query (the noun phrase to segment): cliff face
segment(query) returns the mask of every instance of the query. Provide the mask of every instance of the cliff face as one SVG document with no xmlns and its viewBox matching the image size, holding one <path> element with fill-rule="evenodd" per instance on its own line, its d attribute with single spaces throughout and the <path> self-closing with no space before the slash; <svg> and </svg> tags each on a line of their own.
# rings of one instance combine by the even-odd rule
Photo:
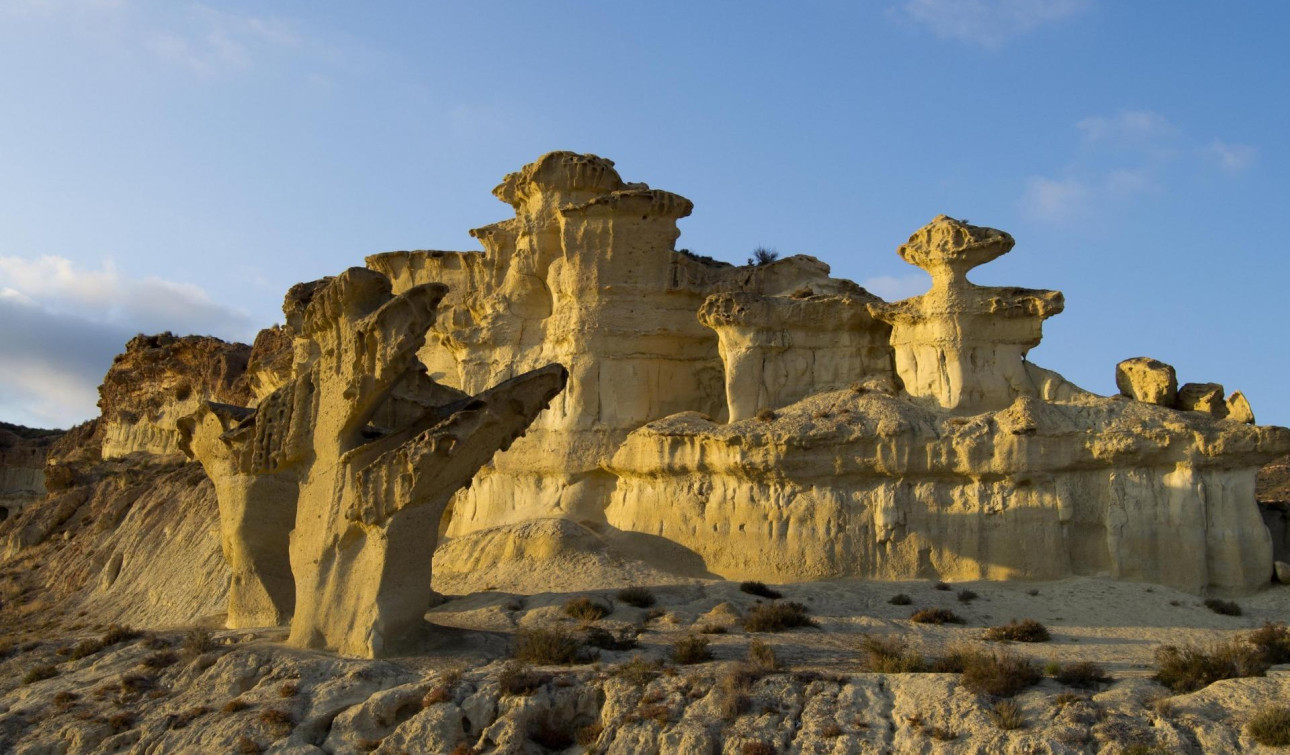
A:
<svg viewBox="0 0 1290 755">
<path fill-rule="evenodd" d="M 0 422 L 0 519 L 4 519 L 15 513 L 25 505 L 42 496 L 45 492 L 44 470 L 46 458 L 51 447 L 62 433 L 61 431 L 36 429 Z"/>
<path fill-rule="evenodd" d="M 228 343 L 216 338 L 197 336 L 178 337 L 168 332 L 152 336 L 139 335 L 129 341 L 124 352 L 116 357 L 101 386 L 99 406 L 102 419 L 102 454 L 104 458 L 116 458 L 139 452 L 159 456 L 179 453 L 175 431 L 175 420 L 192 412 L 206 399 L 242 405 L 248 402 L 250 389 L 243 377 L 252 349 L 244 344 Z"/>
</svg>

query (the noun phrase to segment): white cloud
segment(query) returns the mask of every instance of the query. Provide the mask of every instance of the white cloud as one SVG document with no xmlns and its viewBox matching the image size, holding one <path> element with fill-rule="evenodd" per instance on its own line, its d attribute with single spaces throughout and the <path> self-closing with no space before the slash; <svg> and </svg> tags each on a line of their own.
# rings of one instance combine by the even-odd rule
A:
<svg viewBox="0 0 1290 755">
<path fill-rule="evenodd" d="M 912 273 L 907 275 L 898 276 L 886 275 L 867 278 L 861 281 L 860 285 L 870 292 L 888 301 L 895 301 L 925 294 L 930 288 L 930 278 L 924 273 Z"/>
<path fill-rule="evenodd" d="M 1177 130 L 1168 120 L 1159 114 L 1149 110 L 1125 110 L 1114 116 L 1094 116 L 1086 118 L 1076 124 L 1076 128 L 1080 131 L 1084 142 L 1122 145 L 1127 146 L 1141 145 L 1173 136 Z"/>
<path fill-rule="evenodd" d="M 1064 222 L 1076 219 L 1084 215 L 1087 210 L 1090 194 L 1088 186 L 1078 179 L 1052 179 L 1044 177 L 1031 177 L 1028 182 L 1026 190 L 1021 200 L 1022 208 L 1032 217 L 1040 220 L 1052 222 Z"/>
<path fill-rule="evenodd" d="M 1252 165 L 1257 154 L 1257 148 L 1248 145 L 1238 144 L 1229 144 L 1215 138 L 1204 151 L 1207 157 L 1211 160 L 1224 172 L 1233 175 L 1243 172 Z"/>
<path fill-rule="evenodd" d="M 33 258 L 0 256 L 0 366 L 0 419 L 36 426 L 66 426 L 96 415 L 97 387 L 115 355 L 132 335 L 170 330 L 182 334 L 208 334 L 227 339 L 248 341 L 255 333 L 247 314 L 215 303 L 199 286 L 152 277 L 132 278 L 121 274 L 110 261 L 90 270 L 64 258 L 51 256 Z"/>
<path fill-rule="evenodd" d="M 955 39 L 988 48 L 998 48 L 1006 40 L 1029 32 L 1043 25 L 1065 20 L 1087 10 L 1092 4 L 1091 0 L 905 0 L 902 10 L 908 18 L 927 27 L 938 37 Z"/>
</svg>

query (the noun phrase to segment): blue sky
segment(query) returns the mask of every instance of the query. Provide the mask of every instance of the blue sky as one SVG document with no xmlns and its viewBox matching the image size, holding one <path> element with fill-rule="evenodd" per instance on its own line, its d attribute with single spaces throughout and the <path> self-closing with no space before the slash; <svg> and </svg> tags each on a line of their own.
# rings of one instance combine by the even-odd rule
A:
<svg viewBox="0 0 1290 755">
<path fill-rule="evenodd" d="M 1290 424 L 1284 331 L 1288 266 L 1280 222 L 1290 204 L 1289 5 L 1279 2 L 1056 0 L 871 0 L 867 2 L 413 3 L 3 0 L 0 11 L 0 419 L 40 426 L 65 425 L 94 415 L 95 386 L 129 335 L 168 329 L 244 340 L 277 319 L 288 286 L 357 265 L 369 253 L 408 248 L 477 249 L 467 230 L 511 214 L 488 193 L 502 176 L 549 150 L 568 149 L 613 158 L 625 178 L 681 193 L 696 202 L 677 246 L 739 262 L 756 246 L 813 255 L 889 299 L 922 293 L 927 278 L 894 255 L 897 244 L 940 212 L 1009 231 L 1018 239 L 1015 252 L 974 274 L 976 282 L 1061 289 L 1068 302 L 1031 358 L 1093 391 L 1114 393 L 1114 364 L 1144 354 L 1175 364 L 1181 381 L 1212 381 L 1247 393 L 1261 422 Z"/>
</svg>

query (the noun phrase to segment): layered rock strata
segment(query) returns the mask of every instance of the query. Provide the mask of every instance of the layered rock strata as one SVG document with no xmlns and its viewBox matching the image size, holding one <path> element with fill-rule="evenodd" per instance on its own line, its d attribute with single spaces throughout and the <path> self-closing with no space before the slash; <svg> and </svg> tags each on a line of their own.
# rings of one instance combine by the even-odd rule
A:
<svg viewBox="0 0 1290 755">
<path fill-rule="evenodd" d="M 225 548 L 236 582 L 230 597 L 229 624 L 244 625 L 291 616 L 291 643 L 369 657 L 391 653 L 417 638 L 431 595 L 431 565 L 440 521 L 448 501 L 498 449 L 505 449 L 564 386 L 567 372 L 557 364 L 515 376 L 473 397 L 437 385 L 415 358 L 446 289 L 438 284 L 419 285 L 395 296 L 385 275 L 355 267 L 337 277 L 290 291 L 284 309 L 293 334 L 295 358 L 289 378 L 251 411 L 208 404 L 182 423 L 183 448 L 200 460 L 217 484 Z M 288 554 L 294 599 L 287 599 L 283 556 Z"/>
</svg>

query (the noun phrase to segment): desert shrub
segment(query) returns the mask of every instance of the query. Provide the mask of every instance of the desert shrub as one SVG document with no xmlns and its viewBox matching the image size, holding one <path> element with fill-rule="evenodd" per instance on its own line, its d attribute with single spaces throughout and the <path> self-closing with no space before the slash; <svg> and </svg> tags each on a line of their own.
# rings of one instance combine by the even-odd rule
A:
<svg viewBox="0 0 1290 755">
<path fill-rule="evenodd" d="M 444 684 L 438 684 L 427 691 L 421 702 L 422 708 L 428 708 L 438 704 L 454 701 L 452 688 Z"/>
<path fill-rule="evenodd" d="M 1026 594 L 1032 597 L 1037 596 L 1041 593 L 1037 588 L 1033 588 L 1026 591 Z"/>
<path fill-rule="evenodd" d="M 938 581 L 933 585 L 933 589 L 940 591 L 948 591 L 952 590 L 952 586 L 943 581 Z"/>
<path fill-rule="evenodd" d="M 751 632 L 779 632 L 794 628 L 815 626 L 816 622 L 808 616 L 808 609 L 801 603 L 790 601 L 778 601 L 754 606 L 745 617 L 743 624 L 745 630 Z"/>
<path fill-rule="evenodd" d="M 1250 633 L 1247 637 L 1248 642 L 1254 646 L 1260 653 L 1264 661 L 1270 665 L 1290 663 L 1290 632 L 1284 623 L 1276 623 L 1266 622 L 1263 626 Z"/>
<path fill-rule="evenodd" d="M 185 728 L 195 720 L 209 713 L 211 708 L 204 706 L 197 706 L 186 710 L 177 715 L 171 722 L 171 729 L 180 729 Z"/>
<path fill-rule="evenodd" d="M 1238 616 L 1242 615 L 1242 610 L 1238 604 L 1233 601 L 1228 601 L 1215 598 L 1209 598 L 1204 601 L 1204 605 L 1212 611 L 1218 614 L 1230 616 Z"/>
<path fill-rule="evenodd" d="M 979 597 L 977 593 L 969 589 L 964 589 L 958 590 L 957 599 L 963 603 L 968 603 L 978 598 Z"/>
<path fill-rule="evenodd" d="M 752 595 L 772 600 L 776 600 L 782 597 L 781 593 L 758 581 L 745 581 L 740 584 L 739 589 L 743 592 Z"/>
<path fill-rule="evenodd" d="M 971 692 L 1005 698 L 1013 696 L 1022 690 L 1039 682 L 1041 678 L 1040 670 L 1030 661 L 1015 654 L 1003 652 L 988 653 L 980 652 L 964 659 L 964 666 L 961 677 L 961 684 Z"/>
<path fill-rule="evenodd" d="M 257 755 L 262 752 L 262 747 L 253 739 L 247 736 L 241 736 L 234 742 L 235 752 L 245 755 Z"/>
<path fill-rule="evenodd" d="M 961 674 L 970 663 L 976 661 L 981 654 L 980 650 L 969 645 L 955 643 L 950 645 L 943 656 L 931 658 L 928 662 L 929 666 L 927 670 L 936 673 L 956 673 Z"/>
<path fill-rule="evenodd" d="M 290 712 L 280 708 L 267 708 L 260 711 L 257 717 L 260 722 L 270 728 L 275 734 L 282 736 L 291 731 L 295 724 L 294 718 Z"/>
<path fill-rule="evenodd" d="M 551 676 L 533 671 L 527 664 L 517 661 L 511 661 L 504 665 L 498 676 L 499 691 L 503 695 L 518 696 L 531 694 L 550 680 Z"/>
<path fill-rule="evenodd" d="M 894 605 L 910 605 L 912 602 L 911 596 L 903 593 L 895 595 L 888 600 L 888 603 Z"/>
<path fill-rule="evenodd" d="M 656 598 L 653 592 L 647 588 L 641 587 L 630 587 L 619 591 L 615 597 L 621 602 L 628 605 L 639 608 L 649 608 L 656 604 Z"/>
<path fill-rule="evenodd" d="M 1157 672 L 1154 679 L 1177 693 L 1196 691 L 1222 679 L 1263 676 L 1268 666 L 1259 650 L 1248 644 L 1237 642 L 1217 643 L 1208 649 L 1191 645 L 1181 647 L 1169 645 L 1158 648 L 1156 654 Z"/>
<path fill-rule="evenodd" d="M 1290 707 L 1283 705 L 1266 705 L 1257 711 L 1247 724 L 1247 733 L 1259 744 L 1270 747 L 1279 747 L 1290 746 Z"/>
<path fill-rule="evenodd" d="M 713 655 L 709 647 L 710 641 L 704 636 L 691 634 L 678 639 L 673 645 L 671 656 L 676 663 L 683 664 L 691 664 L 705 662 L 713 659 Z"/>
<path fill-rule="evenodd" d="M 986 640 L 1001 641 L 1009 641 L 1035 643 L 1049 641 L 1051 637 L 1049 632 L 1044 625 L 1032 619 L 1025 619 L 1019 622 L 1014 620 L 1005 625 L 992 627 L 986 630 L 985 635 Z"/>
<path fill-rule="evenodd" d="M 560 627 L 532 627 L 519 629 L 515 634 L 513 657 L 517 660 L 524 662 L 543 665 L 550 664 L 573 664 L 584 658 L 583 649 L 578 639 L 570 632 Z"/>
<path fill-rule="evenodd" d="M 548 750 L 560 752 L 576 744 L 576 730 L 572 721 L 567 721 L 561 724 L 549 717 L 540 716 L 530 720 L 526 733 L 529 740 Z"/>
<path fill-rule="evenodd" d="M 185 635 L 181 645 L 184 651 L 192 655 L 200 655 L 215 649 L 217 644 L 212 633 L 209 629 L 197 627 L 189 630 Z"/>
<path fill-rule="evenodd" d="M 705 624 L 700 626 L 698 631 L 702 634 L 726 634 L 730 631 L 726 626 L 715 624 Z"/>
<path fill-rule="evenodd" d="M 917 611 L 912 615 L 910 620 L 916 623 L 925 623 L 938 625 L 942 625 L 948 623 L 961 624 L 965 623 L 963 619 L 953 612 L 948 609 L 940 608 L 930 608 Z"/>
<path fill-rule="evenodd" d="M 768 408 L 764 408 L 759 410 L 758 410 L 755 416 L 757 420 L 764 422 L 773 422 L 777 417 L 776 413 L 772 410 Z"/>
<path fill-rule="evenodd" d="M 765 741 L 757 740 L 744 743 L 740 750 L 741 755 L 776 755 L 777 751 L 773 745 Z"/>
<path fill-rule="evenodd" d="M 288 698 L 295 697 L 299 691 L 299 686 L 297 682 L 291 681 L 282 683 L 278 688 L 278 695 L 282 698 Z"/>
<path fill-rule="evenodd" d="M 729 722 L 751 709 L 750 694 L 752 683 L 756 676 L 745 664 L 737 664 L 718 677 L 713 689 L 717 711 L 722 720 Z"/>
<path fill-rule="evenodd" d="M 606 629 L 592 626 L 583 631 L 584 643 L 589 646 L 601 649 L 616 651 L 630 650 L 636 648 L 638 644 L 635 636 L 630 629 L 625 629 L 617 637 Z"/>
<path fill-rule="evenodd" d="M 611 675 L 625 679 L 636 686 L 644 686 L 660 675 L 661 663 L 656 661 L 650 661 L 638 655 L 612 669 Z"/>
<path fill-rule="evenodd" d="M 103 648 L 118 643 L 135 639 L 139 637 L 141 633 L 127 626 L 111 624 L 100 641 Z"/>
<path fill-rule="evenodd" d="M 600 737 L 603 731 L 603 725 L 598 722 L 579 728 L 575 735 L 575 739 L 576 743 L 584 747 L 590 748 Z"/>
<path fill-rule="evenodd" d="M 87 639 L 79 642 L 70 649 L 69 657 L 74 660 L 78 660 L 87 657 L 96 653 L 103 649 L 104 645 L 100 641 Z"/>
<path fill-rule="evenodd" d="M 240 697 L 229 699 L 221 709 L 224 713 L 229 714 L 242 711 L 250 707 L 250 703 Z"/>
<path fill-rule="evenodd" d="M 762 246 L 758 246 L 753 250 L 752 255 L 747 261 L 747 265 L 752 266 L 761 266 L 773 262 L 779 258 L 779 254 L 775 249 Z"/>
<path fill-rule="evenodd" d="M 136 718 L 135 714 L 129 711 L 119 711 L 107 717 L 106 722 L 116 733 L 130 729 L 134 725 Z"/>
<path fill-rule="evenodd" d="M 38 664 L 29 668 L 22 678 L 22 685 L 30 684 L 52 678 L 58 675 L 58 671 L 55 666 L 48 664 Z"/>
<path fill-rule="evenodd" d="M 927 730 L 927 733 L 932 739 L 940 741 L 951 741 L 957 738 L 958 734 L 946 727 L 934 726 Z"/>
<path fill-rule="evenodd" d="M 1051 674 L 1055 680 L 1064 685 L 1082 689 L 1093 689 L 1102 684 L 1109 683 L 1112 679 L 1099 664 L 1091 662 L 1075 662 L 1067 664 L 1060 664 L 1056 670 Z"/>
<path fill-rule="evenodd" d="M 119 687 L 123 693 L 136 695 L 153 688 L 155 685 L 155 678 L 147 674 L 133 673 L 128 673 L 122 675 L 118 683 Z"/>
<path fill-rule="evenodd" d="M 1002 700 L 995 703 L 988 712 L 988 716 L 997 728 L 1006 731 L 1017 730 L 1025 727 L 1026 723 L 1020 707 L 1012 700 Z"/>
<path fill-rule="evenodd" d="M 887 637 L 864 635 L 861 639 L 861 663 L 866 671 L 877 673 L 910 673 L 926 671 L 926 660 L 919 654 L 909 650 L 907 642 L 902 638 L 891 636 Z"/>
<path fill-rule="evenodd" d="M 145 657 L 140 663 L 141 666 L 151 669 L 161 669 L 175 664 L 179 659 L 178 655 L 172 651 L 159 651 L 151 654 Z"/>
<path fill-rule="evenodd" d="M 568 600 L 563 607 L 564 613 L 573 618 L 588 622 L 595 621 L 603 618 L 611 613 L 610 607 L 597 600 L 584 596 Z"/>
<path fill-rule="evenodd" d="M 1060 710 L 1062 708 L 1073 703 L 1086 700 L 1087 698 L 1081 695 L 1069 691 L 1065 691 L 1055 696 L 1052 701 L 1054 706 Z"/>
<path fill-rule="evenodd" d="M 69 691 L 60 691 L 53 696 L 52 702 L 57 708 L 65 709 L 74 705 L 79 698 L 79 694 Z"/>
<path fill-rule="evenodd" d="M 755 639 L 750 643 L 748 650 L 748 661 L 755 667 L 765 672 L 773 671 L 779 668 L 778 660 L 771 646 L 763 641 Z"/>
</svg>

